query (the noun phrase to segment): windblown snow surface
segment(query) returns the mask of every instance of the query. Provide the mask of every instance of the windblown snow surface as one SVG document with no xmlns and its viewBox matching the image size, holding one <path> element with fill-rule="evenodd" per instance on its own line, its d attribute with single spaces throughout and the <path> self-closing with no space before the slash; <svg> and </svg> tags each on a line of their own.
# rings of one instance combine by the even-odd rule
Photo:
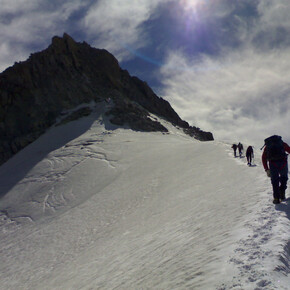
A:
<svg viewBox="0 0 290 290">
<path fill-rule="evenodd" d="M 119 129 L 112 127 L 97 108 L 92 115 L 64 125 L 56 126 L 0 167 L 0 188 L 1 192 L 0 207 L 0 289 L 290 289 L 289 239 L 290 199 L 277 206 L 272 204 L 271 185 L 261 166 L 259 149 L 255 148 L 255 165 L 248 168 L 244 158 L 234 158 L 230 144 L 219 142 L 200 142 L 183 134 L 182 130 L 163 122 L 169 130 L 169 134 L 136 132 L 123 128 Z"/>
</svg>

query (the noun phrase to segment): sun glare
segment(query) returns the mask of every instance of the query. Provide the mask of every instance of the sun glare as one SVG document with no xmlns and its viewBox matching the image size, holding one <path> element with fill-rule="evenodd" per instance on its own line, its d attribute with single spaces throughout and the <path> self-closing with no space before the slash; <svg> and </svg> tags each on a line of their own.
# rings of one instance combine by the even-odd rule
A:
<svg viewBox="0 0 290 290">
<path fill-rule="evenodd" d="M 183 10 L 190 11 L 194 11 L 194 12 L 196 11 L 198 6 L 201 4 L 202 0 L 180 0 L 181 4 L 181 6 L 185 9 Z"/>
</svg>

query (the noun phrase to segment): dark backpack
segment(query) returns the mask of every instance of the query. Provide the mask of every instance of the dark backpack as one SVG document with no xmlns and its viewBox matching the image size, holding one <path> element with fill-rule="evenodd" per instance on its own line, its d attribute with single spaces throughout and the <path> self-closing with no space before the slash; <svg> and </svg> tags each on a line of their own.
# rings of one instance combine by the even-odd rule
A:
<svg viewBox="0 0 290 290">
<path fill-rule="evenodd" d="M 270 137 L 269 137 L 264 140 L 265 142 L 267 158 L 267 160 L 271 161 L 276 160 L 282 160 L 287 156 L 284 148 L 284 144 L 282 140 L 281 136 L 274 135 Z"/>
</svg>

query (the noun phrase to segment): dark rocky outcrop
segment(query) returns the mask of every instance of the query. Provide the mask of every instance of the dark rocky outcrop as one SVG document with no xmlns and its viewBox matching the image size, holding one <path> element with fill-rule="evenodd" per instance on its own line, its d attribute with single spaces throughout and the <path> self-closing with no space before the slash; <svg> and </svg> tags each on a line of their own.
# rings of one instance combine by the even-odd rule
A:
<svg viewBox="0 0 290 290">
<path fill-rule="evenodd" d="M 205 132 L 201 130 L 201 129 L 194 126 L 189 126 L 191 127 L 185 128 L 183 129 L 185 133 L 198 140 L 203 141 L 207 141 L 214 140 L 213 135 L 211 132 Z"/>
<path fill-rule="evenodd" d="M 47 49 L 31 55 L 27 61 L 17 63 L 0 74 L 0 165 L 14 154 L 36 139 L 48 128 L 55 123 L 56 119 L 63 110 L 71 109 L 80 104 L 94 101 L 98 102 L 110 97 L 115 105 L 109 113 L 112 117 L 110 121 L 121 126 L 126 124 L 135 130 L 148 131 L 166 131 L 165 127 L 148 117 L 151 112 L 169 121 L 175 125 L 184 128 L 186 132 L 200 140 L 213 140 L 212 134 L 190 126 L 177 115 L 168 102 L 156 95 L 147 84 L 136 77 L 131 77 L 127 71 L 121 69 L 116 58 L 106 50 L 93 48 L 86 43 L 77 43 L 69 35 L 65 34 L 61 37 L 53 37 L 51 45 Z"/>
<path fill-rule="evenodd" d="M 166 128 L 157 121 L 152 120 L 149 116 L 148 111 L 136 104 L 132 102 L 127 102 L 123 100 L 121 102 L 117 100 L 116 105 L 105 114 L 113 116 L 110 120 L 113 124 L 122 126 L 126 124 L 132 129 L 137 131 L 152 132 L 157 131 L 164 132 L 168 132 L 167 128 Z"/>
<path fill-rule="evenodd" d="M 63 118 L 62 119 L 60 122 L 56 123 L 56 127 L 57 126 L 63 125 L 72 121 L 77 120 L 83 117 L 88 116 L 92 113 L 93 110 L 89 107 L 85 107 L 80 109 L 79 109 L 69 114 Z"/>
</svg>

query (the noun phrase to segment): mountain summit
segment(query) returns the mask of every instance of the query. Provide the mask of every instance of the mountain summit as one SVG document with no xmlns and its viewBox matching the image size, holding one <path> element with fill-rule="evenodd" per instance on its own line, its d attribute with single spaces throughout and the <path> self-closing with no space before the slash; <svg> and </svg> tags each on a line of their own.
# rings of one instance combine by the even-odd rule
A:
<svg viewBox="0 0 290 290">
<path fill-rule="evenodd" d="M 167 101 L 157 96 L 147 84 L 136 77 L 132 77 L 126 70 L 121 69 L 116 58 L 106 50 L 93 48 L 85 42 L 79 43 L 65 33 L 62 38 L 56 36 L 52 38 L 52 42 L 46 50 L 32 54 L 26 61 L 15 64 L 0 74 L 0 165 L 14 154 L 36 139 L 48 128 L 53 125 L 62 112 L 74 108 L 82 103 L 100 102 L 110 98 L 114 106 L 108 113 L 111 117 L 110 121 L 117 125 L 127 125 L 134 130 L 147 131 L 167 131 L 167 129 L 159 123 L 149 118 L 150 112 L 169 121 L 173 124 L 184 129 L 186 133 L 202 141 L 213 140 L 213 135 L 209 132 L 205 132 L 196 127 L 192 127 L 186 122 L 182 120 Z"/>
</svg>

